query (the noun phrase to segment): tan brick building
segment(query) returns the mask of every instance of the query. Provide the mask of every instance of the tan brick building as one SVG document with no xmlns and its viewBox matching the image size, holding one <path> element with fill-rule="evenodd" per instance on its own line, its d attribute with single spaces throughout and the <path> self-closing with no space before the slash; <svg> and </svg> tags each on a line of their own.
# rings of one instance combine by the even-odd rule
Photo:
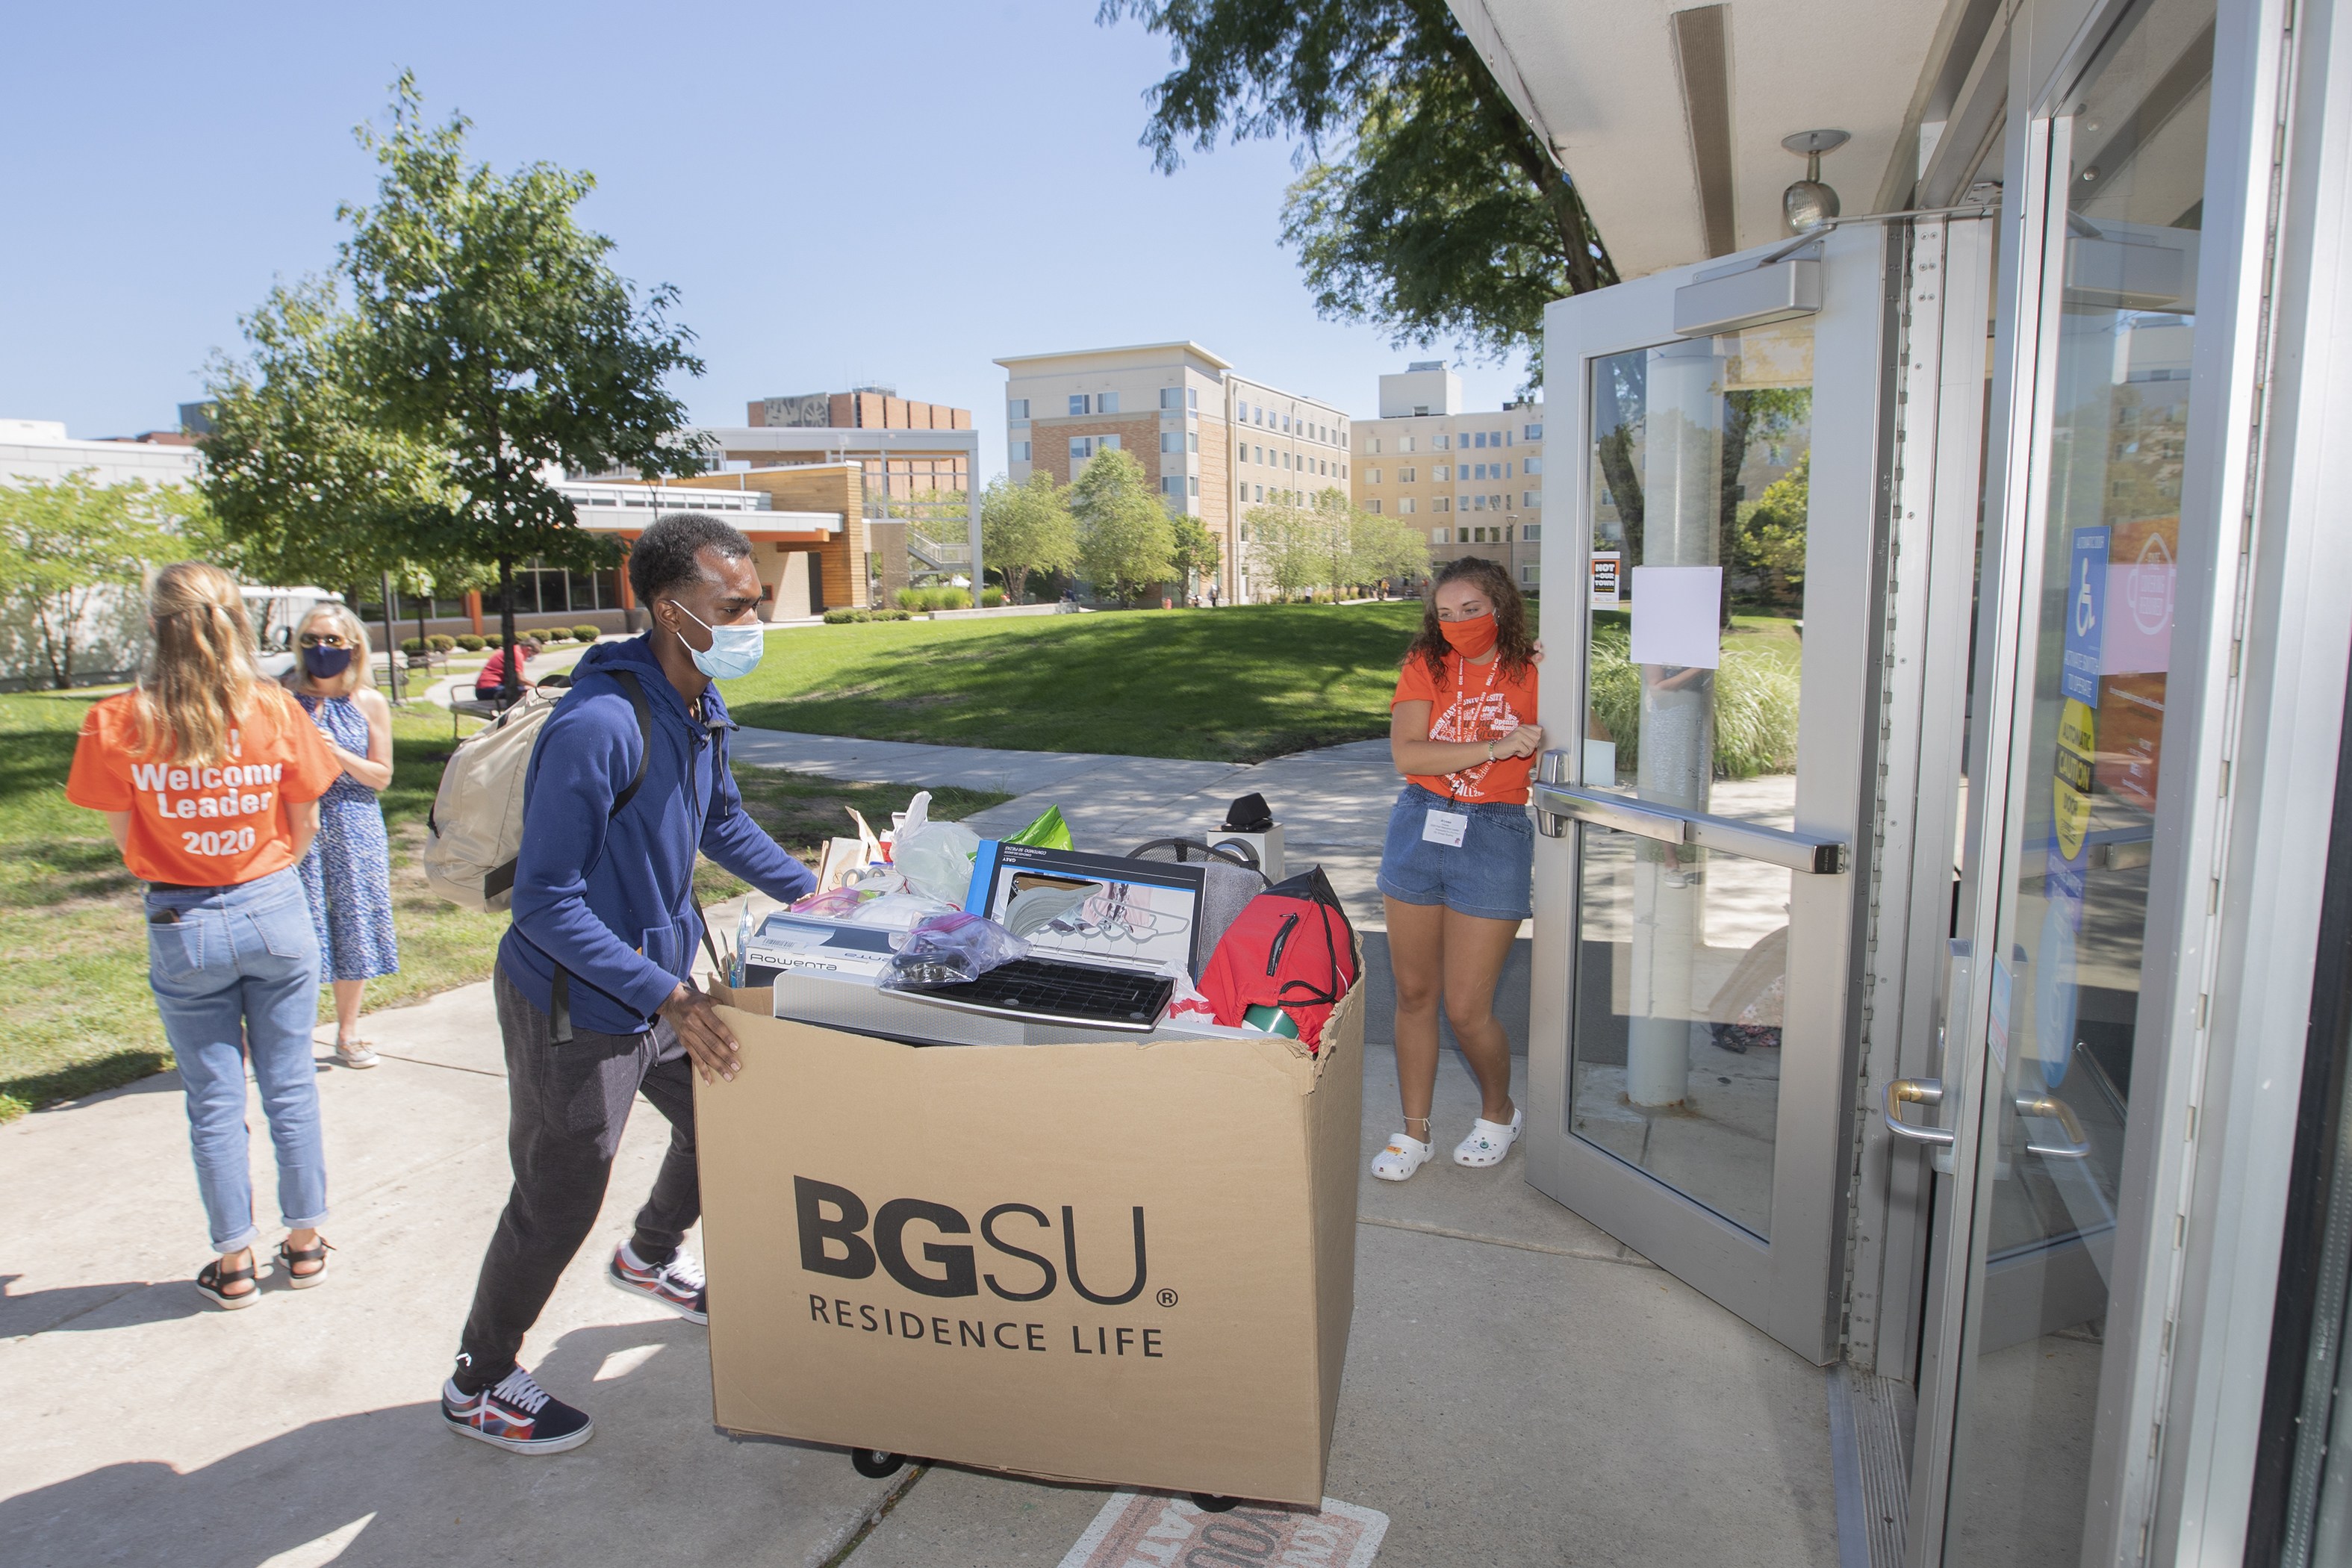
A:
<svg viewBox="0 0 2352 1568">
<path fill-rule="evenodd" d="M 1459 380 L 1440 362 L 1430 360 L 1381 378 L 1380 418 L 1354 423 L 1350 497 L 1362 510 L 1406 518 L 1426 530 L 1433 563 L 1475 554 L 1501 562 L 1523 589 L 1539 589 L 1543 470 L 1543 408 L 1534 400 L 1517 401 L 1488 414 L 1463 412 Z"/>
<path fill-rule="evenodd" d="M 1007 372 L 1008 473 L 1018 483 L 1041 469 L 1064 485 L 1107 445 L 1134 454 L 1171 510 L 1197 517 L 1220 545 L 1219 593 L 1229 603 L 1256 597 L 1248 573 L 1245 510 L 1284 490 L 1303 493 L 1349 482 L 1348 416 L 1334 405 L 1285 392 L 1235 373 L 1231 363 L 1193 342 L 999 358 Z"/>
</svg>

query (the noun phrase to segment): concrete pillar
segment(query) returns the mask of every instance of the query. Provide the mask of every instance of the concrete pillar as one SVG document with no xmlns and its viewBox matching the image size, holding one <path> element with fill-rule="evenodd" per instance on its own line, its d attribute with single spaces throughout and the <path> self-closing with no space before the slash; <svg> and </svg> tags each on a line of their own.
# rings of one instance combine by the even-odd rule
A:
<svg viewBox="0 0 2352 1568">
<path fill-rule="evenodd" d="M 1644 427 L 1643 542 L 1640 566 L 1709 566 L 1717 564 L 1723 409 L 1720 362 L 1709 339 L 1696 339 L 1652 351 L 1648 356 Z M 1686 1098 L 1692 1028 L 1694 959 L 1703 934 L 1703 879 L 1695 851 L 1643 839 L 1636 863 L 1631 960 L 1633 1015 L 1629 1021 L 1628 1097 L 1634 1106 L 1660 1108 L 1681 1104 Z M 1712 773 L 1713 673 L 1643 666 L 1637 792 L 1641 799 L 1700 811 L 1706 810 Z"/>
</svg>

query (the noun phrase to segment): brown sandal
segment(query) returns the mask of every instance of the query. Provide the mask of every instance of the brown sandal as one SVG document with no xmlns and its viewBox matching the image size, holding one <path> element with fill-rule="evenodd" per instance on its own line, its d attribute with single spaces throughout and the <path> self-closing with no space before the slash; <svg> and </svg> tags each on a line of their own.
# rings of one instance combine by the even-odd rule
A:
<svg viewBox="0 0 2352 1568">
<path fill-rule="evenodd" d="M 291 1289 L 301 1289 L 310 1288 L 320 1282 L 326 1270 L 327 1253 L 332 1249 L 331 1245 L 320 1237 L 314 1247 L 300 1250 L 292 1249 L 288 1242 L 281 1242 L 277 1254 Z M 298 1263 L 309 1264 L 315 1262 L 319 1266 L 306 1273 L 298 1272 L 294 1266 Z"/>
<path fill-rule="evenodd" d="M 250 1285 L 256 1279 L 256 1270 L 250 1260 L 243 1269 L 224 1270 L 221 1258 L 216 1258 L 197 1275 L 195 1285 L 199 1291 L 223 1310 L 235 1310 L 252 1305 L 259 1294 L 257 1285 Z M 225 1288 L 240 1281 L 248 1282 L 250 1287 L 240 1293 L 229 1294 Z"/>
</svg>

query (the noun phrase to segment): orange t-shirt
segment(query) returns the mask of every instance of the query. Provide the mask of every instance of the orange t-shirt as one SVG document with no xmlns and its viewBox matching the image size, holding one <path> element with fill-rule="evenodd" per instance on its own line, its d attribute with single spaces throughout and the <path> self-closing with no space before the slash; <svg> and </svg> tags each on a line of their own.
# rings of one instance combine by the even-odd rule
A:
<svg viewBox="0 0 2352 1568">
<path fill-rule="evenodd" d="M 1515 678 L 1505 674 L 1499 656 L 1482 668 L 1448 651 L 1444 677 L 1433 679 L 1424 659 L 1416 654 L 1405 660 L 1391 705 L 1423 700 L 1432 703 L 1428 738 L 1438 742 L 1482 742 L 1505 738 L 1523 723 L 1535 723 L 1538 708 L 1538 670 L 1531 665 Z M 1411 782 L 1436 794 L 1471 802 L 1525 804 L 1536 760 L 1533 756 L 1485 762 L 1449 775 L 1408 775 Z"/>
<path fill-rule="evenodd" d="M 131 692 L 109 698 L 91 705 L 79 737 L 65 794 L 70 803 L 91 809 L 131 814 L 124 859 L 131 873 L 143 880 L 193 886 L 232 886 L 268 876 L 296 863 L 288 803 L 313 801 L 325 794 L 342 770 L 320 732 L 295 702 L 273 686 L 263 686 L 232 740 L 225 764 L 202 768 L 136 758 L 137 728 Z"/>
</svg>

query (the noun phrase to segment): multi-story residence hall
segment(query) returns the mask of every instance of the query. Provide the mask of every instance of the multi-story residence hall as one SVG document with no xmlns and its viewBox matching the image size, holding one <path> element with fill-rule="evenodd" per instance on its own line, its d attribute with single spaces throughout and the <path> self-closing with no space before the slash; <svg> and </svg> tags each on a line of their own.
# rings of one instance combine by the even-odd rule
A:
<svg viewBox="0 0 2352 1568">
<path fill-rule="evenodd" d="M 999 358 L 1007 372 L 1008 472 L 1016 483 L 1041 468 L 1066 484 L 1099 449 L 1127 449 L 1135 455 L 1171 510 L 1195 515 L 1219 543 L 1219 591 L 1229 603 L 1260 596 L 1249 575 L 1246 510 L 1288 492 L 1300 496 L 1349 484 L 1349 417 L 1332 404 L 1290 393 L 1236 373 L 1230 363 L 1192 342 Z"/>
<path fill-rule="evenodd" d="M 1433 563 L 1474 554 L 1502 562 L 1525 590 L 1539 587 L 1543 460 L 1543 406 L 1533 400 L 1510 403 L 1497 413 L 1464 413 L 1459 378 L 1440 361 L 1423 361 L 1380 378 L 1379 419 L 1358 421 L 1352 426 L 1352 500 L 1363 510 L 1411 518 L 1427 530 Z"/>
</svg>

